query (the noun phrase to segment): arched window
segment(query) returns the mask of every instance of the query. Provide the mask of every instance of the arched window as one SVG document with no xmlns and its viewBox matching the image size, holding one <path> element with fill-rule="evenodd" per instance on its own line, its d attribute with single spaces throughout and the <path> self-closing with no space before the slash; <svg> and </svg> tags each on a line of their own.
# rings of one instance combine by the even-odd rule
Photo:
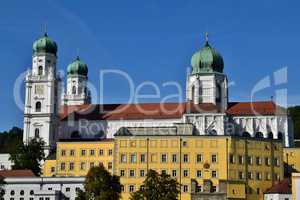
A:
<svg viewBox="0 0 300 200">
<path fill-rule="evenodd" d="M 278 132 L 278 139 L 281 140 L 283 139 L 283 133 L 282 132 Z"/>
<path fill-rule="evenodd" d="M 216 86 L 216 102 L 219 103 L 221 102 L 221 93 L 222 95 L 221 91 L 221 87 L 218 83 Z"/>
<path fill-rule="evenodd" d="M 242 135 L 242 137 L 251 137 L 249 133 L 247 132 L 243 132 Z"/>
<path fill-rule="evenodd" d="M 41 112 L 41 102 L 37 101 L 39 102 L 36 102 L 35 107 L 35 111 L 37 112 Z"/>
<path fill-rule="evenodd" d="M 35 131 L 35 138 L 39 138 L 40 136 L 40 132 L 39 128 L 36 128 Z"/>
<path fill-rule="evenodd" d="M 274 133 L 270 132 L 268 134 L 268 139 L 273 139 L 273 134 Z"/>
<path fill-rule="evenodd" d="M 72 89 L 72 94 L 76 94 L 76 86 L 73 86 Z"/>
<path fill-rule="evenodd" d="M 38 69 L 38 75 L 43 75 L 43 66 L 39 66 Z"/>
<path fill-rule="evenodd" d="M 71 138 L 81 138 L 81 136 L 79 132 L 80 131 L 73 131 L 71 134 Z"/>
<path fill-rule="evenodd" d="M 263 133 L 259 132 L 256 132 L 255 137 L 256 138 L 263 138 Z"/>
</svg>

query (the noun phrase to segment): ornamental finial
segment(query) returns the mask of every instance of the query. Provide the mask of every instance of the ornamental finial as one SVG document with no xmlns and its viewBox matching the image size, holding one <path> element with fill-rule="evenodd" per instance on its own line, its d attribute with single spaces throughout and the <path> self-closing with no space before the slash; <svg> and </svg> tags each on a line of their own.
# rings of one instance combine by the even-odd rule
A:
<svg viewBox="0 0 300 200">
<path fill-rule="evenodd" d="M 76 58 L 78 60 L 80 60 L 79 55 L 79 48 L 76 49 L 76 55 L 77 53 Z"/>
<path fill-rule="evenodd" d="M 208 43 L 208 32 L 206 32 L 205 35 L 205 42 Z"/>
<path fill-rule="evenodd" d="M 42 25 L 42 31 L 44 34 L 44 36 L 47 36 L 47 24 L 45 23 L 43 24 Z"/>
</svg>

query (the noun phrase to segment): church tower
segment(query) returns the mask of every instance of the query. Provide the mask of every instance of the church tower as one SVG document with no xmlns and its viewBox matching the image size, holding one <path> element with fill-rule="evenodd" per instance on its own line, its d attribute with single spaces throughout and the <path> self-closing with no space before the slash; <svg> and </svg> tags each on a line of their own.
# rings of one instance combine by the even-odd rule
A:
<svg viewBox="0 0 300 200">
<path fill-rule="evenodd" d="M 89 91 L 87 86 L 88 76 L 88 68 L 86 64 L 82 61 L 80 59 L 78 55 L 77 57 L 72 63 L 68 65 L 67 72 L 67 87 L 66 92 L 64 96 L 64 104 L 69 105 L 75 105 L 90 104 L 91 102 L 90 91 Z"/>
<path fill-rule="evenodd" d="M 211 103 L 217 105 L 224 112 L 227 108 L 228 98 L 228 94 L 227 77 L 223 72 L 224 64 L 222 56 L 213 48 L 211 46 L 208 41 L 208 36 L 206 33 L 206 39 L 204 47 L 198 51 L 194 53 L 191 60 L 192 70 L 191 74 L 187 78 L 186 91 L 186 95 L 187 101 L 196 104 L 207 103 Z"/>
<path fill-rule="evenodd" d="M 27 73 L 25 81 L 25 97 L 24 120 L 24 130 L 23 139 L 24 143 L 28 143 L 32 138 L 42 138 L 46 144 L 45 149 L 46 154 L 48 154 L 50 149 L 54 148 L 57 137 L 57 131 L 56 129 L 58 121 L 58 108 L 59 104 L 58 99 L 58 95 L 59 77 L 56 75 L 57 45 L 45 32 L 44 36 L 35 41 L 33 45 L 32 67 Z"/>
</svg>

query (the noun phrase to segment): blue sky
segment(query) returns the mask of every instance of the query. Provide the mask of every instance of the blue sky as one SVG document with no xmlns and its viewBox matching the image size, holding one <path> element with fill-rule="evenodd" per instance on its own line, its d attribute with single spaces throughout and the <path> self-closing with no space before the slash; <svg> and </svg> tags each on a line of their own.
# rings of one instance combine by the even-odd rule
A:
<svg viewBox="0 0 300 200">
<path fill-rule="evenodd" d="M 58 68 L 63 71 L 75 57 L 79 48 L 79 56 L 89 65 L 89 79 L 99 92 L 99 71 L 105 69 L 118 69 L 128 73 L 136 85 L 146 81 L 153 81 L 161 88 L 161 98 L 151 99 L 143 101 L 158 101 L 165 96 L 175 92 L 175 88 L 161 86 L 168 81 L 177 81 L 184 89 L 186 76 L 186 70 L 190 65 L 190 59 L 193 53 L 203 46 L 205 32 L 209 33 L 210 44 L 222 54 L 225 64 L 225 71 L 232 85 L 229 90 L 230 100 L 235 101 L 249 101 L 251 91 L 258 81 L 269 75 L 273 81 L 273 73 L 282 68 L 287 66 L 288 76 L 287 83 L 269 87 L 255 94 L 255 100 L 269 100 L 271 95 L 275 95 L 275 90 L 288 89 L 288 105 L 300 104 L 299 84 L 300 64 L 299 54 L 300 38 L 300 15 L 299 11 L 300 3 L 296 1 L 275 1 L 271 0 L 243 1 L 229 0 L 225 1 L 171 0 L 156 0 L 142 1 L 138 0 L 124 1 L 89 1 L 69 0 L 23 1 L 11 0 L 1 2 L 0 11 L 0 48 L 2 76 L 0 80 L 1 117 L 0 130 L 5 130 L 15 125 L 22 127 L 23 119 L 23 111 L 16 106 L 13 91 L 15 82 L 18 76 L 31 66 L 32 42 L 42 34 L 41 28 L 43 24 L 47 24 L 48 35 L 58 43 Z M 123 78 L 112 75 L 104 79 L 104 103 L 115 103 L 126 102 L 128 98 L 128 84 Z M 150 87 L 146 87 L 142 90 L 142 94 L 153 94 L 154 90 Z"/>
</svg>

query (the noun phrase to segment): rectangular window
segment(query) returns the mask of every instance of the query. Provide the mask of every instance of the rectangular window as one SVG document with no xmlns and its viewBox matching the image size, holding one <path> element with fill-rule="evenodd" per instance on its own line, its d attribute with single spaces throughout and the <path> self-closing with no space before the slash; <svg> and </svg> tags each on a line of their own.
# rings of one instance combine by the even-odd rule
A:
<svg viewBox="0 0 300 200">
<path fill-rule="evenodd" d="M 177 156 L 178 155 L 174 154 L 172 156 L 172 162 L 175 163 L 177 162 Z"/>
<path fill-rule="evenodd" d="M 252 172 L 248 172 L 248 176 L 247 174 L 248 178 L 248 179 L 252 180 L 253 179 L 253 175 Z"/>
<path fill-rule="evenodd" d="M 239 164 L 243 164 L 244 162 L 244 158 L 241 154 L 240 156 L 239 154 L 238 159 Z"/>
<path fill-rule="evenodd" d="M 261 165 L 261 157 L 256 157 L 256 165 Z"/>
<path fill-rule="evenodd" d="M 266 166 L 270 166 L 270 159 L 267 157 L 265 157 L 265 164 Z"/>
<path fill-rule="evenodd" d="M 141 154 L 140 157 L 140 161 L 141 163 L 145 163 L 145 154 Z"/>
<path fill-rule="evenodd" d="M 217 190 L 216 186 L 212 186 L 212 187 L 211 191 L 214 192 L 218 191 Z"/>
<path fill-rule="evenodd" d="M 108 169 L 112 169 L 113 164 L 111 163 L 113 162 L 108 162 Z"/>
<path fill-rule="evenodd" d="M 80 167 L 81 170 L 85 170 L 85 162 L 81 162 Z"/>
<path fill-rule="evenodd" d="M 161 157 L 161 161 L 162 163 L 166 163 L 167 161 L 167 155 L 166 154 L 162 154 Z"/>
<path fill-rule="evenodd" d="M 135 171 L 133 170 L 129 170 L 129 175 L 130 177 L 134 177 L 135 175 Z"/>
<path fill-rule="evenodd" d="M 91 162 L 90 164 L 90 168 L 93 168 L 94 166 L 94 162 Z"/>
<path fill-rule="evenodd" d="M 262 178 L 262 176 L 260 172 L 257 172 L 256 175 L 256 180 L 261 180 Z"/>
<path fill-rule="evenodd" d="M 183 192 L 188 192 L 188 185 L 184 185 L 183 188 Z"/>
<path fill-rule="evenodd" d="M 253 163 L 253 161 L 252 156 L 247 156 L 247 164 L 252 165 Z"/>
<path fill-rule="evenodd" d="M 279 165 L 279 159 L 275 157 L 274 160 L 274 165 L 278 167 Z"/>
<path fill-rule="evenodd" d="M 202 171 L 201 170 L 197 170 L 196 176 L 199 178 L 203 177 L 202 176 Z"/>
<path fill-rule="evenodd" d="M 104 150 L 102 149 L 99 150 L 99 155 L 102 156 L 104 155 Z"/>
<path fill-rule="evenodd" d="M 177 170 L 172 170 L 172 176 L 175 177 L 177 176 Z"/>
<path fill-rule="evenodd" d="M 134 190 L 134 185 L 130 185 L 129 188 L 129 192 L 133 192 Z"/>
<path fill-rule="evenodd" d="M 75 156 L 75 150 L 71 149 L 73 150 L 70 150 L 70 156 Z"/>
<path fill-rule="evenodd" d="M 212 154 L 211 157 L 211 161 L 212 163 L 216 163 L 217 161 L 217 155 L 216 154 Z"/>
<path fill-rule="evenodd" d="M 188 162 L 189 162 L 188 154 L 184 154 L 183 157 L 183 162 L 187 163 Z"/>
<path fill-rule="evenodd" d="M 111 149 L 109 149 L 108 154 L 109 156 L 113 155 L 113 150 Z"/>
<path fill-rule="evenodd" d="M 51 167 L 51 173 L 54 173 L 55 171 L 55 167 Z"/>
<path fill-rule="evenodd" d="M 140 170 L 140 176 L 143 177 L 145 176 L 145 170 Z"/>
<path fill-rule="evenodd" d="M 121 163 L 126 163 L 126 154 L 121 154 Z"/>
<path fill-rule="evenodd" d="M 217 176 L 217 171 L 215 170 L 214 169 L 211 173 L 211 177 L 214 178 L 218 177 Z"/>
<path fill-rule="evenodd" d="M 202 154 L 197 154 L 197 157 L 196 160 L 197 158 L 196 162 L 198 163 L 202 162 Z"/>
<path fill-rule="evenodd" d="M 66 155 L 66 151 L 65 150 L 61 150 L 61 156 L 65 156 Z"/>
<path fill-rule="evenodd" d="M 86 150 L 81 150 L 81 156 L 85 156 L 86 154 Z"/>
<path fill-rule="evenodd" d="M 120 176 L 123 177 L 125 176 L 125 170 L 120 170 Z"/>
<path fill-rule="evenodd" d="M 65 162 L 61 163 L 61 170 L 65 170 L 65 163 L 63 163 Z"/>
<path fill-rule="evenodd" d="M 90 156 L 94 156 L 95 154 L 95 150 L 91 149 L 93 150 L 90 150 Z"/>
<path fill-rule="evenodd" d="M 162 174 L 166 175 L 167 173 L 167 171 L 165 170 L 161 170 L 161 174 Z"/>
<path fill-rule="evenodd" d="M 70 162 L 69 166 L 69 170 L 72 171 L 74 170 L 74 163 L 72 162 Z"/>
<path fill-rule="evenodd" d="M 238 174 L 238 176 L 240 180 L 244 179 L 244 173 L 241 171 L 239 171 Z"/>
<path fill-rule="evenodd" d="M 232 164 L 234 164 L 234 156 L 235 155 L 231 154 L 229 156 L 229 162 Z"/>
<path fill-rule="evenodd" d="M 136 163 L 136 154 L 134 153 L 135 154 L 131 154 L 130 157 L 130 162 L 132 163 Z"/>
<path fill-rule="evenodd" d="M 183 170 L 183 175 L 184 177 L 188 177 L 188 170 Z"/>
</svg>

